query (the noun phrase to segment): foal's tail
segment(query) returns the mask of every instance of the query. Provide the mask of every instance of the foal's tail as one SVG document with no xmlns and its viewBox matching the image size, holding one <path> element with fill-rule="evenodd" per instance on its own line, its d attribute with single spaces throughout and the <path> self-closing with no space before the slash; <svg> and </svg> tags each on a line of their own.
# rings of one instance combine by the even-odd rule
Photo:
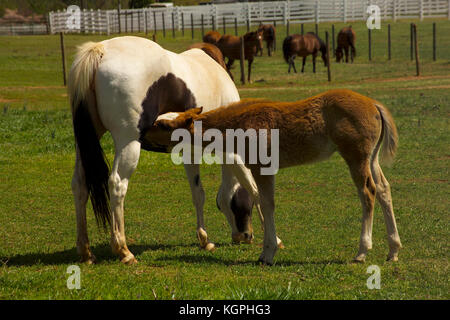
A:
<svg viewBox="0 0 450 320">
<path fill-rule="evenodd" d="M 78 52 L 72 65 L 69 76 L 68 87 L 68 92 L 70 99 L 73 121 L 74 134 L 76 142 L 77 156 L 81 161 L 84 172 L 86 187 L 91 200 L 96 219 L 98 224 L 102 224 L 105 228 L 111 219 L 108 184 L 110 169 L 99 140 L 99 134 L 97 129 L 99 124 L 95 94 L 94 80 L 96 71 L 104 53 L 104 46 L 100 43 L 89 42 L 78 48 Z"/>
<path fill-rule="evenodd" d="M 283 50 L 283 55 L 286 62 L 287 63 L 289 63 L 290 51 L 290 44 L 292 40 L 292 36 L 289 36 L 284 39 L 282 48 Z"/>
<path fill-rule="evenodd" d="M 390 113 L 387 108 L 380 104 L 375 104 L 381 116 L 382 124 L 382 135 L 381 139 L 383 142 L 383 146 L 381 151 L 381 155 L 382 161 L 388 164 L 392 163 L 398 146 L 398 136 L 396 127 L 393 119 Z"/>
</svg>

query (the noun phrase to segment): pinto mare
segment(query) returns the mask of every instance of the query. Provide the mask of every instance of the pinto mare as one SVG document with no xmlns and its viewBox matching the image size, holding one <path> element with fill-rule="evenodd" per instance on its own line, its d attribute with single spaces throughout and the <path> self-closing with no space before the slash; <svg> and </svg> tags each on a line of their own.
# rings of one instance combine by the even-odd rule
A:
<svg viewBox="0 0 450 320">
<path fill-rule="evenodd" d="M 224 57 L 228 58 L 227 66 L 227 70 L 231 73 L 231 68 L 235 60 L 240 60 L 241 45 L 241 41 L 240 37 L 231 35 L 223 35 L 217 43 L 216 45 L 221 51 Z M 244 35 L 244 54 L 245 60 L 248 60 L 248 82 L 251 82 L 251 68 L 254 58 L 256 55 L 258 48 L 262 47 L 262 33 L 255 31 L 249 32 Z"/>
<path fill-rule="evenodd" d="M 137 37 L 119 37 L 97 43 L 86 43 L 79 48 L 69 75 L 69 91 L 76 144 L 76 160 L 72 183 L 77 219 L 77 250 L 83 262 L 93 263 L 95 258 L 90 249 L 87 230 L 86 215 L 86 204 L 89 197 L 98 223 L 105 227 L 110 223 L 112 251 L 119 255 L 121 262 L 129 264 L 137 261 L 126 245 L 124 221 L 124 200 L 130 178 L 138 163 L 141 147 L 146 150 L 163 151 L 157 143 L 152 145 L 140 143 L 140 138 L 153 123 L 159 114 L 171 111 L 181 111 L 203 105 L 207 111 L 239 100 L 239 93 L 224 69 L 201 50 L 195 49 L 176 54 L 164 49 L 152 41 Z M 214 245 L 208 242 L 203 219 L 204 192 L 200 179 L 198 165 L 185 164 L 185 170 L 188 178 L 197 215 L 197 234 L 202 248 L 213 249 Z M 231 204 L 239 190 L 243 190 L 229 171 L 223 166 L 222 171 L 222 183 L 220 187 L 217 202 L 222 211 L 232 211 Z M 115 150 L 114 163 L 110 171 L 99 140 L 106 131 L 110 131 L 114 142 Z M 244 200 L 247 192 L 239 191 L 239 198 Z M 235 207 L 233 209 L 248 212 L 249 208 Z"/>
<path fill-rule="evenodd" d="M 178 128 L 187 128 L 192 136 L 195 121 L 201 121 L 202 130 L 215 129 L 222 133 L 221 137 L 225 139 L 225 132 L 229 129 L 244 129 L 267 130 L 267 149 L 271 149 L 272 129 L 279 129 L 279 168 L 294 166 L 325 160 L 337 150 L 347 163 L 361 202 L 363 215 L 359 249 L 355 261 L 364 262 L 368 251 L 372 246 L 372 229 L 375 197 L 381 205 L 387 230 L 389 249 L 388 260 L 398 261 L 398 252 L 401 246 L 394 215 L 389 184 L 382 172 L 378 159 L 380 151 L 383 159 L 391 161 L 395 154 L 398 140 L 395 124 L 389 112 L 381 103 L 349 90 L 332 90 L 307 99 L 295 102 L 273 102 L 261 100 L 244 100 L 225 108 L 220 108 L 201 114 L 201 108 L 194 108 L 186 112 L 160 116 L 153 127 L 157 129 L 149 130 L 143 140 L 151 140 L 156 137 L 170 147 L 173 143 L 170 139 L 171 133 Z M 271 265 L 278 246 L 275 230 L 274 217 L 274 174 L 264 175 L 261 170 L 262 164 L 249 164 L 242 161 L 249 158 L 236 153 L 236 149 L 231 155 L 236 160 L 233 164 L 229 164 L 239 181 L 250 193 L 260 214 L 264 219 L 264 243 L 260 261 Z M 248 154 L 250 146 L 247 144 L 244 151 Z"/>
<path fill-rule="evenodd" d="M 308 55 L 312 55 L 313 65 L 313 72 L 316 73 L 316 58 L 319 52 L 320 52 L 325 66 L 327 66 L 327 51 L 326 44 L 316 35 L 312 32 L 308 32 L 307 34 L 303 35 L 296 34 L 286 37 L 283 43 L 283 54 L 285 61 L 289 64 L 288 71 L 289 74 L 292 66 L 296 74 L 297 72 L 295 66 L 294 60 L 296 56 L 303 57 L 301 73 L 303 73 L 306 60 Z"/>
<path fill-rule="evenodd" d="M 336 62 L 340 63 L 343 58 L 345 52 L 345 62 L 348 63 L 349 61 L 348 57 L 349 55 L 349 47 L 350 49 L 350 54 L 351 62 L 352 64 L 356 55 L 356 49 L 355 47 L 356 35 L 354 31 L 351 26 L 343 28 L 339 31 L 337 38 L 337 47 L 335 51 Z"/>
<path fill-rule="evenodd" d="M 258 32 L 262 33 L 263 37 L 263 39 L 266 43 L 267 46 L 268 56 L 272 56 L 272 50 L 273 52 L 275 48 L 276 34 L 275 27 L 271 24 L 263 24 L 261 22 L 258 28 Z M 261 57 L 263 54 L 263 50 L 262 46 L 257 50 L 259 51 Z"/>
<path fill-rule="evenodd" d="M 232 80 L 234 80 L 232 74 L 227 68 L 224 61 L 224 58 L 220 50 L 214 44 L 208 43 L 202 42 L 204 43 L 195 43 L 189 46 L 189 49 L 195 49 L 193 48 L 201 49 L 219 64 L 227 71 Z"/>
</svg>

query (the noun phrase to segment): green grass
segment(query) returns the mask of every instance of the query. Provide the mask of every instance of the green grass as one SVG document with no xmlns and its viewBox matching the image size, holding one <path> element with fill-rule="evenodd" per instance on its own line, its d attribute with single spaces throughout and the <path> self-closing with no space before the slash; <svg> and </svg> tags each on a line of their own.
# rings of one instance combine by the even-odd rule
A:
<svg viewBox="0 0 450 320">
<path fill-rule="evenodd" d="M 238 87 L 242 97 L 260 97 L 288 101 L 304 98 L 331 88 L 349 88 L 379 100 L 391 109 L 399 131 L 400 146 L 396 160 L 391 168 L 384 167 L 384 172 L 391 184 L 397 222 L 403 245 L 398 263 L 384 262 L 388 250 L 382 212 L 377 204 L 374 219 L 374 247 L 369 254 L 365 265 L 350 263 L 358 248 L 361 214 L 359 200 L 344 161 L 336 155 L 326 162 L 282 170 L 276 177 L 276 220 L 277 232 L 287 249 L 278 251 L 273 268 L 257 265 L 262 235 L 255 215 L 255 245 L 231 246 L 230 231 L 224 216 L 216 208 L 214 199 L 220 183 L 220 167 L 202 166 L 202 179 L 206 193 L 205 217 L 208 234 L 218 248 L 213 254 L 198 249 L 195 231 L 196 220 L 183 167 L 173 165 L 168 155 L 142 152 L 139 165 L 131 181 L 125 203 L 126 230 L 129 247 L 140 262 L 135 266 L 122 266 L 109 249 L 109 236 L 96 228 L 92 212 L 89 207 L 88 221 L 91 244 L 99 263 L 93 266 L 81 265 L 81 290 L 67 290 L 67 266 L 79 263 L 75 245 L 76 236 L 74 208 L 70 185 L 74 160 L 74 145 L 70 113 L 65 90 L 62 84 L 58 36 L 1 37 L 0 53 L 0 299 L 302 299 L 449 299 L 449 185 L 450 137 L 449 133 L 450 69 L 450 22 L 438 20 L 438 60 L 433 62 L 431 56 L 431 20 L 418 23 L 423 77 L 415 78 L 415 64 L 409 58 L 409 21 L 393 23 L 393 60 L 388 61 L 385 45 L 386 25 L 373 33 L 373 61 L 369 62 L 367 56 L 367 32 L 362 22 L 352 23 L 357 33 L 357 57 L 354 65 L 332 64 L 333 82 L 326 82 L 326 70 L 321 63 L 315 75 L 308 60 L 305 74 L 288 74 L 279 49 L 272 58 L 257 58 L 254 64 L 253 83 Z M 158 43 L 171 50 L 181 53 L 192 41 L 188 32 L 174 40 L 169 32 L 164 40 L 158 33 Z M 85 41 L 99 41 L 105 36 L 69 35 L 66 39 L 69 67 L 77 45 Z M 366 268 L 373 263 L 381 267 L 381 290 L 368 290 Z M 114 144 L 107 134 L 102 141 L 107 156 L 112 161 Z M 278 49 L 285 35 L 285 29 L 278 27 Z M 330 24 L 321 24 L 320 32 L 330 28 Z M 299 32 L 299 26 L 291 26 L 291 32 Z M 313 30 L 313 25 L 306 25 L 305 31 Z M 237 66 L 234 75 L 239 79 Z"/>
</svg>

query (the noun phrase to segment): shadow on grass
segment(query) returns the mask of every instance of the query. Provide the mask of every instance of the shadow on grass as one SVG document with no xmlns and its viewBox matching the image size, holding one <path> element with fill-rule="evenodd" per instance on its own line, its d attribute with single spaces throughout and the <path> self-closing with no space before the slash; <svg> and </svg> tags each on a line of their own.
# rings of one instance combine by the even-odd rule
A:
<svg viewBox="0 0 450 320">
<path fill-rule="evenodd" d="M 257 256 L 254 260 L 238 261 L 229 259 L 219 258 L 212 254 L 208 256 L 200 255 L 182 255 L 167 257 L 163 257 L 156 259 L 159 261 L 181 261 L 193 264 L 200 263 L 220 264 L 225 266 L 254 265 L 260 265 L 260 261 L 257 261 Z M 350 263 L 344 260 L 340 260 L 332 259 L 328 260 L 312 261 L 299 261 L 283 260 L 275 261 L 274 267 L 279 266 L 288 267 L 288 266 L 311 265 L 324 265 L 333 264 L 342 265 Z"/>
<path fill-rule="evenodd" d="M 47 253 L 32 253 L 17 255 L 10 257 L 0 257 L 0 263 L 9 266 L 55 265 L 79 263 L 79 258 L 76 247 L 62 251 Z M 157 258 L 158 261 L 164 261 L 169 262 L 174 261 L 178 262 L 181 261 L 193 264 L 218 264 L 227 266 L 240 265 L 259 265 L 257 257 L 253 260 L 240 261 L 218 257 L 213 254 L 206 255 L 204 254 L 182 254 L 184 255 L 168 256 Z M 146 245 L 132 244 L 128 246 L 130 250 L 136 257 L 139 261 L 139 256 L 146 251 L 167 250 L 178 248 L 198 248 L 198 243 L 190 243 L 186 244 L 156 244 Z M 118 257 L 111 252 L 111 248 L 107 243 L 91 247 L 91 249 L 99 264 L 118 261 Z M 297 261 L 285 260 L 275 261 L 274 266 L 319 265 L 337 264 L 342 265 L 350 262 L 344 260 L 330 259 L 331 260 L 309 261 Z M 220 246 L 227 244 L 218 244 Z"/>
<path fill-rule="evenodd" d="M 79 263 L 79 256 L 75 247 L 62 251 L 47 253 L 32 253 L 17 255 L 8 257 L 0 256 L 0 265 L 13 266 L 19 266 L 48 265 L 55 265 Z M 140 245 L 133 244 L 128 246 L 129 250 L 139 259 L 139 255 L 146 251 L 167 250 L 179 247 L 198 247 L 198 243 L 191 243 L 189 244 L 176 244 L 166 245 L 162 244 Z M 106 262 L 118 261 L 118 257 L 112 253 L 111 248 L 108 243 L 95 246 L 92 246 L 91 249 L 99 264 Z"/>
</svg>

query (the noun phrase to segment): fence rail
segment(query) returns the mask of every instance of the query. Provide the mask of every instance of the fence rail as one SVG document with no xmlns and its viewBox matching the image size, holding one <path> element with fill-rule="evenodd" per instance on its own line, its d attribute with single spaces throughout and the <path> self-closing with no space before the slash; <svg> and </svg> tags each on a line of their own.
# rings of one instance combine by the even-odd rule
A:
<svg viewBox="0 0 450 320">
<path fill-rule="evenodd" d="M 82 10 L 79 28 L 70 29 L 67 24 L 71 13 L 64 11 L 50 12 L 48 16 L 48 25 L 46 30 L 41 26 L 31 31 L 26 27 L 22 27 L 30 33 L 48 32 L 53 33 L 63 32 L 88 33 L 102 33 L 106 34 L 124 32 L 145 32 L 159 30 L 181 30 L 183 22 L 185 27 L 202 28 L 202 23 L 205 30 L 213 28 L 218 29 L 223 26 L 224 20 L 227 27 L 252 25 L 262 22 L 275 22 L 285 24 L 289 21 L 295 23 L 307 23 L 360 21 L 368 19 L 367 6 L 372 5 L 378 5 L 380 9 L 380 18 L 385 20 L 389 19 L 394 20 L 408 18 L 422 19 L 427 18 L 450 18 L 450 0 L 304 0 L 294 1 L 257 2 L 194 6 L 179 6 L 163 8 L 147 8 L 119 10 L 102 10 Z M 12 30 L 18 26 L 0 27 L 0 33 L 20 33 L 20 29 Z"/>
</svg>

